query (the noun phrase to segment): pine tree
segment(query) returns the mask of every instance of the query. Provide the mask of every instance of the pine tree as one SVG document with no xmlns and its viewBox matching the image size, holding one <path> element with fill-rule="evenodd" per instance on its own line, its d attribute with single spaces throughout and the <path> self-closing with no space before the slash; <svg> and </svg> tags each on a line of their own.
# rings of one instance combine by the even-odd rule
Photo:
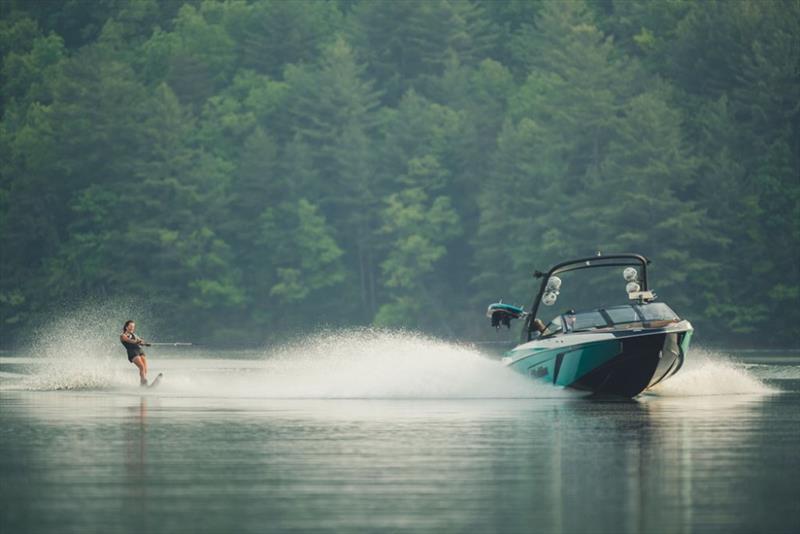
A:
<svg viewBox="0 0 800 534">
<path fill-rule="evenodd" d="M 305 0 L 287 1 L 269 0 L 254 4 L 248 11 L 246 20 L 242 21 L 237 43 L 240 50 L 242 66 L 275 79 L 280 78 L 286 65 L 295 64 L 312 63 L 318 56 L 324 45 L 333 41 L 335 29 L 342 25 L 341 15 L 334 3 Z"/>
<path fill-rule="evenodd" d="M 394 105 L 409 88 L 414 88 L 426 95 L 434 79 L 442 73 L 453 57 L 464 65 L 474 65 L 491 54 L 495 47 L 494 34 L 481 6 L 466 0 L 435 0 L 424 2 L 396 2 L 389 0 L 382 0 L 373 2 L 362 2 L 355 7 L 353 13 L 354 26 L 351 32 L 353 42 L 369 66 L 369 75 L 376 80 L 383 91 L 383 102 Z"/>
<path fill-rule="evenodd" d="M 382 233 L 391 240 L 392 246 L 386 258 L 381 264 L 386 286 L 392 294 L 392 299 L 380 308 L 375 318 L 375 323 L 382 326 L 402 326 L 418 328 L 430 323 L 430 317 L 447 324 L 435 296 L 430 294 L 427 280 L 447 251 L 446 245 L 449 239 L 456 236 L 460 230 L 458 216 L 452 208 L 449 198 L 441 196 L 431 199 L 422 187 L 411 187 L 387 197 L 383 217 Z M 409 171 L 408 180 L 424 183 L 429 170 L 425 166 L 414 165 Z"/>
<path fill-rule="evenodd" d="M 323 179 L 317 185 L 316 193 L 323 213 L 332 220 L 338 221 L 337 230 L 342 237 L 341 242 L 347 252 L 351 272 L 358 273 L 362 309 L 366 311 L 368 320 L 374 297 L 373 283 L 375 266 L 373 260 L 371 232 L 376 197 L 374 189 L 375 166 L 370 137 L 376 130 L 378 95 L 372 88 L 372 83 L 364 79 L 364 66 L 357 63 L 351 48 L 344 39 L 340 38 L 325 49 L 318 68 L 302 67 L 287 68 L 286 81 L 292 89 L 293 97 L 289 104 L 293 119 L 296 143 L 304 143 L 312 150 L 314 171 Z"/>
</svg>

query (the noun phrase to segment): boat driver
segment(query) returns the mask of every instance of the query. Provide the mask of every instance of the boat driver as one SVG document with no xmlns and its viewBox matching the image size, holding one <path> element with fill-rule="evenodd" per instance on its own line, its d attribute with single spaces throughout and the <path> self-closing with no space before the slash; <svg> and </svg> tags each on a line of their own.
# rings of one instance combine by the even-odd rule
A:
<svg viewBox="0 0 800 534">
<path fill-rule="evenodd" d="M 531 326 L 532 331 L 536 333 L 540 336 L 542 335 L 546 328 L 544 322 L 540 319 L 537 318 L 532 321 Z"/>
<path fill-rule="evenodd" d="M 576 321 L 575 311 L 571 309 L 565 313 L 564 318 L 566 332 L 571 332 L 574 328 Z"/>
</svg>

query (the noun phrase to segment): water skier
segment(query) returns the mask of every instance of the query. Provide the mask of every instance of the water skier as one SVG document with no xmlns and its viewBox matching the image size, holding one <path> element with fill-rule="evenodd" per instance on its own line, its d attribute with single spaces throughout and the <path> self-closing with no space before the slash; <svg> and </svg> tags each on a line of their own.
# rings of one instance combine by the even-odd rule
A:
<svg viewBox="0 0 800 534">
<path fill-rule="evenodd" d="M 132 320 L 127 320 L 124 324 L 122 333 L 120 336 L 120 340 L 127 352 L 128 360 L 135 365 L 139 369 L 140 383 L 141 386 L 147 386 L 147 362 L 146 355 L 141 347 L 144 346 L 151 346 L 135 334 L 135 322 Z"/>
</svg>

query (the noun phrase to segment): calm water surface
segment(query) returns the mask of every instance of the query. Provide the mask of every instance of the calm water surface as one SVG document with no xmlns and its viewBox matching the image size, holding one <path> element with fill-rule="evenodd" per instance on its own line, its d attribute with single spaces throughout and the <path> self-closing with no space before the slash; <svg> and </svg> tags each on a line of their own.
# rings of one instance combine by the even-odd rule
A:
<svg viewBox="0 0 800 534">
<path fill-rule="evenodd" d="M 233 353 L 185 354 L 150 360 L 167 374 L 161 388 L 143 392 L 120 381 L 136 379 L 132 370 L 120 364 L 102 376 L 83 376 L 83 387 L 62 376 L 70 390 L 55 390 L 29 378 L 47 375 L 37 361 L 6 354 L 0 360 L 0 532 L 442 532 L 798 532 L 800 518 L 800 357 L 762 358 L 747 355 L 730 364 L 723 355 L 691 370 L 676 389 L 630 401 L 593 400 L 561 394 L 517 395 L 518 382 L 499 383 L 479 366 L 473 370 L 511 397 L 481 389 L 480 398 L 469 398 L 469 379 L 461 390 L 441 389 L 446 379 L 464 382 L 458 367 L 428 367 L 432 382 L 414 374 L 424 362 L 392 371 L 382 359 L 369 374 L 369 363 L 349 363 L 331 375 L 341 388 L 315 390 L 321 382 L 306 383 L 308 365 L 269 370 L 295 389 L 277 389 L 278 379 L 264 381 L 267 392 L 252 386 L 264 377 L 258 358 Z M 400 390 L 387 386 L 392 378 L 405 382 Z M 738 382 L 732 393 L 716 382 Z M 385 398 L 365 382 L 381 385 Z M 356 398 L 343 398 L 352 389 Z"/>
</svg>

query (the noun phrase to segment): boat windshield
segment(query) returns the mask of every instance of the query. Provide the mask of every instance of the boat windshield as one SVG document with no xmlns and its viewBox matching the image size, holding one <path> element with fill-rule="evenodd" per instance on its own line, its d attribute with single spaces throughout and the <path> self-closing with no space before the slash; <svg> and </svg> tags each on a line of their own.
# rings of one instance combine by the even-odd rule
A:
<svg viewBox="0 0 800 534">
<path fill-rule="evenodd" d="M 604 316 L 598 311 L 590 311 L 574 314 L 576 315 L 567 314 L 565 318 L 568 330 L 575 331 L 590 329 L 604 327 L 608 326 L 608 323 Z"/>
<path fill-rule="evenodd" d="M 660 321 L 664 320 L 669 321 L 674 321 L 679 319 L 676 313 L 664 303 L 658 302 L 660 303 L 651 303 L 639 305 L 639 310 L 646 321 Z"/>
<path fill-rule="evenodd" d="M 655 321 L 674 321 L 680 319 L 665 303 L 648 303 L 645 304 L 622 305 L 585 311 L 574 312 L 570 311 L 553 319 L 541 335 L 544 337 L 565 332 L 573 332 L 591 330 L 602 328 L 612 328 L 617 326 L 647 323 Z"/>
<path fill-rule="evenodd" d="M 551 321 L 543 332 L 542 331 L 541 337 L 545 337 L 559 333 L 563 332 L 563 325 L 562 320 L 560 315 Z"/>
<path fill-rule="evenodd" d="M 641 321 L 640 317 L 632 306 L 629 305 L 617 306 L 604 309 L 614 324 L 619 324 L 632 323 Z"/>
</svg>

